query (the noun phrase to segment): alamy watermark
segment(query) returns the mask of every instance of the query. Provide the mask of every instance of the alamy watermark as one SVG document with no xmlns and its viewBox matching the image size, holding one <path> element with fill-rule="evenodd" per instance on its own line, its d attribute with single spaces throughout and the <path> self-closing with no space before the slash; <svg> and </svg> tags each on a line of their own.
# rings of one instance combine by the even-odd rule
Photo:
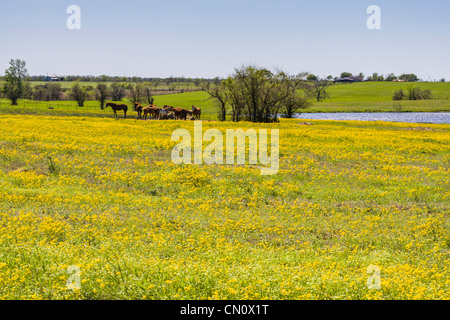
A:
<svg viewBox="0 0 450 320">
<path fill-rule="evenodd" d="M 245 132 L 241 129 L 226 129 L 226 156 L 225 158 L 226 164 L 235 165 L 235 146 L 236 146 L 237 165 L 244 165 L 246 162 L 246 137 L 249 141 L 248 150 L 248 164 L 257 166 L 259 154 L 259 163 L 269 167 L 260 167 L 261 175 L 273 175 L 277 173 L 279 169 L 279 129 L 271 129 L 271 140 L 269 145 L 268 140 L 268 129 L 260 129 L 259 134 L 253 129 L 249 129 Z M 193 152 L 194 164 L 224 164 L 224 138 L 222 132 L 217 129 L 209 129 L 202 133 L 202 121 L 194 121 L 194 150 Z M 172 150 L 172 161 L 176 164 L 192 164 L 192 138 L 190 132 L 185 129 L 178 129 L 173 132 L 171 139 L 173 141 L 179 142 Z M 213 137 L 215 139 L 211 143 L 202 150 L 203 141 L 211 141 Z M 270 144 L 270 157 L 268 154 L 268 147 Z M 237 144 L 234 143 L 237 139 Z M 182 138 L 181 142 L 178 141 Z"/>
<path fill-rule="evenodd" d="M 77 5 L 71 5 L 67 7 L 66 13 L 70 15 L 66 21 L 66 25 L 69 30 L 81 30 L 81 8 Z M 371 5 L 367 8 L 366 13 L 370 15 L 366 21 L 366 25 L 369 30 L 381 30 L 381 8 L 377 5 Z"/>
<path fill-rule="evenodd" d="M 81 289 L 81 271 L 79 267 L 75 265 L 72 265 L 67 268 L 67 274 L 71 274 L 67 280 L 66 285 L 67 288 L 73 290 L 77 289 Z"/>
<path fill-rule="evenodd" d="M 377 290 L 381 289 L 381 271 L 380 267 L 374 265 L 370 265 L 367 270 L 367 273 L 370 274 L 366 284 L 369 290 Z"/>
<path fill-rule="evenodd" d="M 371 30 L 380 30 L 381 28 L 381 10 L 379 6 L 375 5 L 372 5 L 367 8 L 367 14 L 371 14 L 367 20 L 366 24 L 368 29 Z"/>
<path fill-rule="evenodd" d="M 70 15 L 67 19 L 66 21 L 66 25 L 69 30 L 80 30 L 81 28 L 81 10 L 79 6 L 75 5 L 69 5 L 71 6 L 67 7 L 66 13 Z"/>
</svg>

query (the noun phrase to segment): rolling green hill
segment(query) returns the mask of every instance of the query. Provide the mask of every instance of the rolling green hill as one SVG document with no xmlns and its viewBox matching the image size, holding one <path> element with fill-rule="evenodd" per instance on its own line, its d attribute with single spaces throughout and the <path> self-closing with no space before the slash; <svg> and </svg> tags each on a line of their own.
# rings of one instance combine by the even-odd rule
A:
<svg viewBox="0 0 450 320">
<path fill-rule="evenodd" d="M 388 82 L 360 82 L 362 83 L 342 84 L 336 84 L 330 87 L 328 91 L 330 98 L 327 102 L 342 102 L 365 101 L 392 101 L 392 96 L 394 92 L 400 89 L 407 91 L 410 86 L 431 90 L 434 98 L 441 99 L 450 99 L 450 82 L 441 83 L 427 82 L 408 83 Z"/>
</svg>

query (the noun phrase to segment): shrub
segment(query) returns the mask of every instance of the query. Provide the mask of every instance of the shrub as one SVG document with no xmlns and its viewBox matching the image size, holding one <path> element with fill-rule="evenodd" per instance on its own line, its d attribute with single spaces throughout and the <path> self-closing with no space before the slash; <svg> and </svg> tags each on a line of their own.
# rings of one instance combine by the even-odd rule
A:
<svg viewBox="0 0 450 320">
<path fill-rule="evenodd" d="M 406 96 L 402 89 L 401 89 L 397 91 L 396 91 L 393 96 L 393 99 L 394 101 L 403 100 L 407 97 Z"/>
<path fill-rule="evenodd" d="M 407 99 L 408 100 L 428 100 L 432 99 L 432 94 L 430 90 L 428 89 L 422 90 L 421 88 L 417 87 L 410 87 L 408 88 L 408 92 L 406 95 L 402 89 L 395 91 L 393 95 L 393 100 L 396 101 Z"/>
</svg>

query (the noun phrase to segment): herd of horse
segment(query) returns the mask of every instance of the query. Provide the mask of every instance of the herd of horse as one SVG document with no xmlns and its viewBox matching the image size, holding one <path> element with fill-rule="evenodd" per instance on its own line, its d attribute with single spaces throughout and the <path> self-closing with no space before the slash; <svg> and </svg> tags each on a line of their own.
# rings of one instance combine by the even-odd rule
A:
<svg viewBox="0 0 450 320">
<path fill-rule="evenodd" d="M 161 120 L 165 119 L 186 120 L 189 115 L 189 119 L 194 120 L 200 119 L 201 115 L 201 109 L 194 106 L 192 106 L 192 110 L 188 110 L 183 108 L 177 108 L 170 106 L 166 105 L 162 108 L 158 108 L 157 106 L 152 104 L 145 107 L 135 101 L 134 105 L 134 109 L 137 113 L 137 119 L 142 119 L 147 120 L 147 118 Z M 128 106 L 125 104 L 107 103 L 105 108 L 111 107 L 114 112 L 114 116 L 118 118 L 117 111 L 124 111 L 124 118 L 126 118 L 126 114 L 128 110 Z"/>
</svg>

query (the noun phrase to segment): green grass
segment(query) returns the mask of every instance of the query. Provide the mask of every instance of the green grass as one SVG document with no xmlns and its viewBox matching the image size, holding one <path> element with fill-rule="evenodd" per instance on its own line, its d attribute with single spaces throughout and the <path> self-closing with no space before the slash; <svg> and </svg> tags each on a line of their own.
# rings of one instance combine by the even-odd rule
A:
<svg viewBox="0 0 450 320">
<path fill-rule="evenodd" d="M 197 92 L 193 92 L 178 94 L 172 94 L 156 96 L 154 103 L 158 106 L 168 105 L 180 107 L 185 108 L 191 110 L 192 105 L 201 108 L 203 112 L 210 113 L 215 113 L 214 107 L 213 100 L 208 98 L 210 97 L 208 93 L 203 91 L 199 91 Z"/>
<path fill-rule="evenodd" d="M 336 84 L 331 86 L 328 91 L 330 98 L 327 102 L 355 102 L 370 101 L 374 102 L 385 101 L 392 101 L 392 97 L 395 91 L 402 89 L 407 92 L 409 86 L 418 87 L 431 90 L 433 97 L 439 99 L 450 100 L 450 82 L 442 83 L 424 82 L 408 83 L 386 82 L 361 82 L 363 83 L 341 84 Z"/>
</svg>

